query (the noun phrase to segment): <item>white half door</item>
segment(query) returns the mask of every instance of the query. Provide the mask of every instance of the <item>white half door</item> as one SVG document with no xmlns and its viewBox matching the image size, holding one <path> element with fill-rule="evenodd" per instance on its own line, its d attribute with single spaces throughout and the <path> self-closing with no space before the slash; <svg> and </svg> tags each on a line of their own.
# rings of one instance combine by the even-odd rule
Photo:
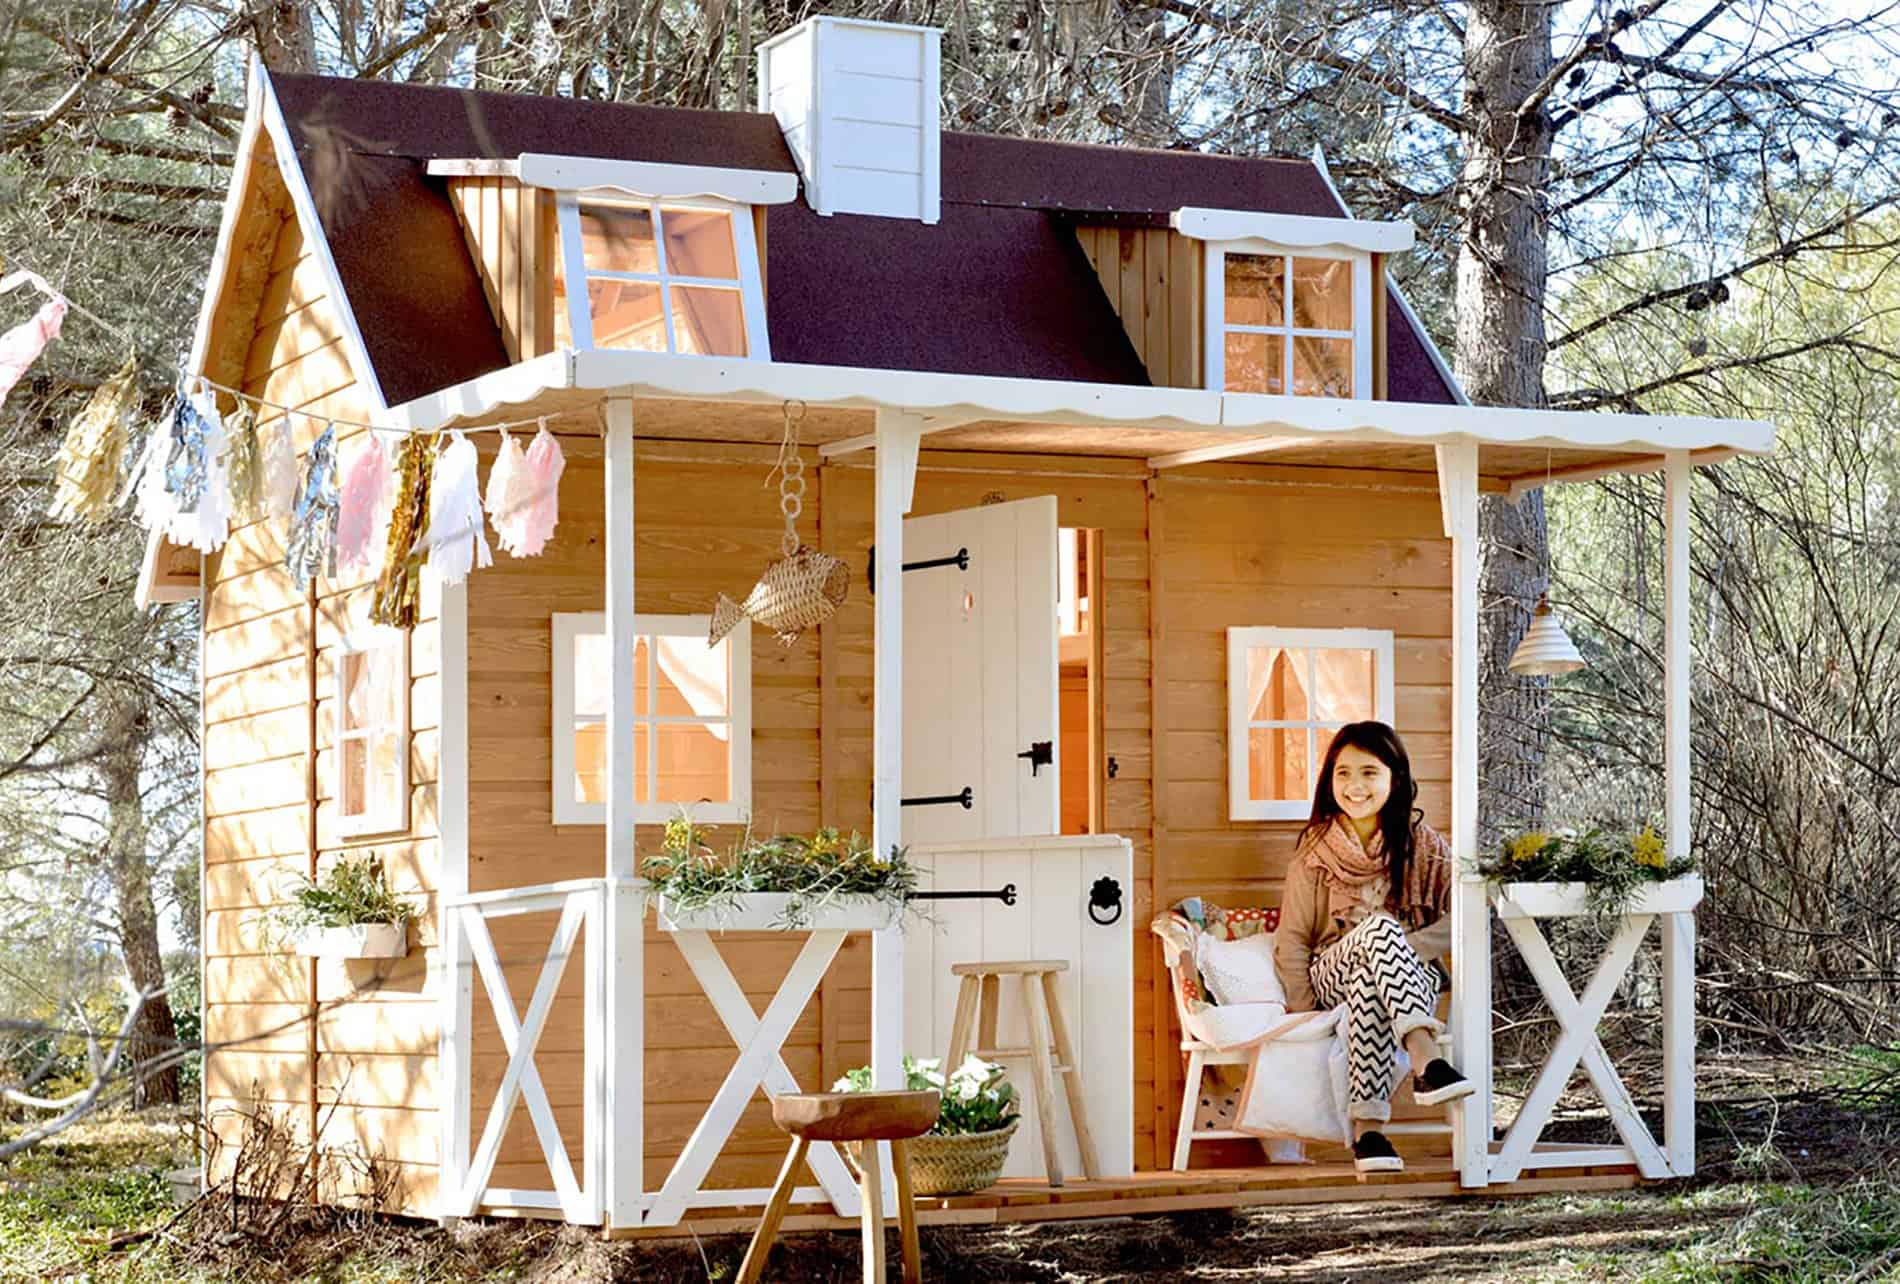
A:
<svg viewBox="0 0 1900 1284">
<path fill-rule="evenodd" d="M 971 804 L 909 802 L 903 808 L 903 842 L 926 843 L 1059 833 L 1057 499 L 1051 495 L 905 520 L 903 558 L 907 566 L 967 555 L 967 568 L 953 563 L 916 569 L 904 575 L 903 791 L 906 799 L 960 797 L 967 788 Z M 1038 744 L 1046 746 L 1047 764 L 1036 765 L 1030 756 Z"/>
</svg>

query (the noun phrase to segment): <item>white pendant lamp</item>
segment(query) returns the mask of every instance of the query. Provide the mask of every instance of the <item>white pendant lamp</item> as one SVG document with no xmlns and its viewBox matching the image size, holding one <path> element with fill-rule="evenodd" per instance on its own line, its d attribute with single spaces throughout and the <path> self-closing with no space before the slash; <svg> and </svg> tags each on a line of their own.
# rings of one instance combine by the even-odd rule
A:
<svg viewBox="0 0 1900 1284">
<path fill-rule="evenodd" d="M 1546 595 L 1540 594 L 1529 629 L 1514 651 L 1507 667 L 1511 673 L 1528 676 L 1555 676 L 1577 671 L 1586 667 L 1585 661 L 1553 613 Z"/>
</svg>

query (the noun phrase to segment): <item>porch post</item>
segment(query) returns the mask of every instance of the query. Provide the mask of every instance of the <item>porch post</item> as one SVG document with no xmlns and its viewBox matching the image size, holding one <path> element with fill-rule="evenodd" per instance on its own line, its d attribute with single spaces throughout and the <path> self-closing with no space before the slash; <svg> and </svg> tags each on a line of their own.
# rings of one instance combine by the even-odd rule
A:
<svg viewBox="0 0 1900 1284">
<path fill-rule="evenodd" d="M 903 666 L 903 518 L 911 506 L 922 418 L 902 411 L 881 409 L 876 412 L 875 499 L 874 763 L 873 848 L 881 858 L 902 842 L 901 818 L 903 735 L 902 706 Z M 894 927 L 873 933 L 871 1055 L 874 1086 L 880 1089 L 902 1089 L 904 963 L 902 929 Z M 894 1185 L 885 1183 L 886 1213 L 895 1214 Z"/>
<path fill-rule="evenodd" d="M 1687 451 L 1673 451 L 1665 459 L 1665 675 L 1666 697 L 1665 752 L 1666 821 L 1668 852 L 1672 858 L 1688 854 L 1691 846 L 1691 739 L 1690 536 L 1692 461 Z M 1695 930 L 1693 913 L 1661 914 L 1664 1081 L 1664 1143 L 1670 1171 L 1678 1177 L 1693 1175 L 1695 1165 L 1694 1068 L 1695 1036 Z"/>
<path fill-rule="evenodd" d="M 467 702 L 467 585 L 462 583 L 441 587 L 438 615 L 441 706 L 438 792 L 440 867 L 438 877 L 438 922 L 442 976 L 438 1057 L 441 1173 L 438 1185 L 438 1206 L 447 1209 L 465 1184 L 471 1157 L 474 964 L 463 927 L 462 911 L 446 902 L 469 891 L 469 764 Z"/>
<path fill-rule="evenodd" d="M 1452 897 L 1453 972 L 1452 993 L 1453 1060 L 1477 1089 L 1453 1107 L 1454 1157 L 1463 1187 L 1487 1186 L 1492 1117 L 1490 912 L 1484 882 L 1467 867 L 1477 857 L 1479 768 L 1478 745 L 1478 463 L 1476 442 L 1460 441 L 1436 447 L 1444 528 L 1453 545 L 1452 572 L 1453 730 L 1451 845 L 1457 866 Z"/>
<path fill-rule="evenodd" d="M 606 809 L 603 912 L 595 921 L 604 926 L 601 957 L 606 961 L 601 1012 L 589 1015 L 602 1023 L 590 1032 L 589 1097 L 601 1103 L 602 1129 L 589 1136 L 589 1162 L 604 1192 L 607 1225 L 621 1227 L 638 1225 L 641 1220 L 644 1106 L 644 896 L 636 880 L 634 800 L 634 736 L 635 576 L 633 400 L 617 395 L 604 403 L 605 620 L 610 669 L 606 722 Z"/>
</svg>

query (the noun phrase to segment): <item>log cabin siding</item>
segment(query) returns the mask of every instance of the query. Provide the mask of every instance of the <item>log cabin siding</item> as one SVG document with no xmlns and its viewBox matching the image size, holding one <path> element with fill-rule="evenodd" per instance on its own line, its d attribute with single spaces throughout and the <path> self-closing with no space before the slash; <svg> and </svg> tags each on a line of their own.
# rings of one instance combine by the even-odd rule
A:
<svg viewBox="0 0 1900 1284">
<path fill-rule="evenodd" d="M 517 362 L 552 351 L 556 345 L 556 285 L 558 248 L 553 194 L 540 188 L 525 187 L 512 177 L 471 177 L 447 179 L 449 197 L 510 361 Z"/>
<path fill-rule="evenodd" d="M 1202 358 L 1204 246 L 1168 228 L 1077 226 L 1073 232 L 1155 387 L 1198 388 L 1204 383 Z"/>
</svg>

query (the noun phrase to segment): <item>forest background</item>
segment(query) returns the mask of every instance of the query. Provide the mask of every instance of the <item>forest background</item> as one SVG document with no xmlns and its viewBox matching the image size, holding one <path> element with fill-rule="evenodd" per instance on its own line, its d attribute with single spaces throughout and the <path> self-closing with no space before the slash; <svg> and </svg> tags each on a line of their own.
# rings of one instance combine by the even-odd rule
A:
<svg viewBox="0 0 1900 1284">
<path fill-rule="evenodd" d="M 858 0 L 822 5 L 725 0 L 0 0 L 0 260 L 41 273 L 85 309 L 0 408 L 0 1090 L 51 1098 L 99 1085 L 99 1101 L 192 1101 L 197 1002 L 196 607 L 145 611 L 132 603 L 143 537 L 127 515 L 88 530 L 47 519 L 52 456 L 71 416 L 133 350 L 141 355 L 142 427 L 158 421 L 195 323 L 254 53 L 276 69 L 729 109 L 753 103 L 756 44 L 818 11 L 942 26 L 945 127 L 1138 146 L 1289 156 L 1321 149 L 1356 214 L 1415 222 L 1420 247 L 1394 270 L 1476 403 L 1762 418 L 1779 426 L 1778 452 L 1697 474 L 1694 531 L 1694 846 L 1711 888 L 1700 918 L 1699 1005 L 1703 1049 L 1785 1052 L 1888 1043 L 1900 1003 L 1900 615 L 1899 276 L 1899 7 L 1870 0 L 1606 0 L 1543 4 L 1511 0 Z M 1642 823 L 1662 804 L 1660 481 L 1624 476 L 1483 505 L 1485 839 L 1530 824 Z M 1509 676 L 1504 663 L 1545 583 L 1591 667 L 1558 683 Z M 127 982 L 146 997 L 118 1077 L 94 1086 L 86 1034 L 117 1031 Z M 1539 1035 L 1521 985 L 1501 963 L 1500 1018 L 1532 1048 Z M 26 318 L 35 300 L 0 296 L 0 328 Z M 1618 1005 L 1640 1029 L 1642 994 Z"/>
</svg>

